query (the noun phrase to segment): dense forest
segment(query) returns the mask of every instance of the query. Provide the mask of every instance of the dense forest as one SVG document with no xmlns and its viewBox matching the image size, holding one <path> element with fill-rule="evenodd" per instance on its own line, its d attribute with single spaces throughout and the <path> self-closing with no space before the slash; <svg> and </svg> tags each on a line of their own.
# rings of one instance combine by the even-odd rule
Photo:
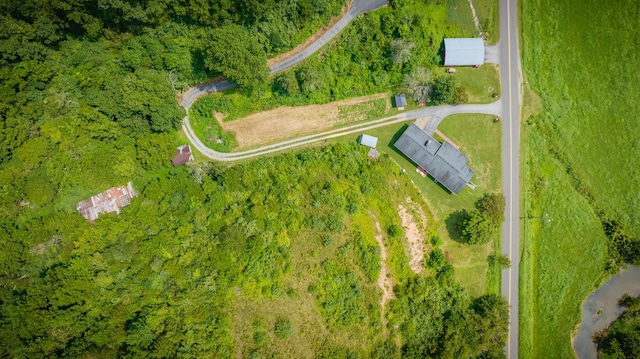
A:
<svg viewBox="0 0 640 359">
<path fill-rule="evenodd" d="M 175 131 L 185 113 L 175 99 L 181 91 L 220 72 L 212 58 L 211 40 L 222 41 L 225 31 L 241 28 L 267 57 L 287 51 L 339 13 L 346 2 L 337 0 L 121 1 L 0 1 L 0 177 L 0 357 L 270 357 L 295 355 L 295 340 L 305 339 L 309 355 L 320 357 L 500 357 L 506 336 L 507 306 L 503 298 L 489 295 L 471 299 L 452 279 L 453 270 L 444 253 L 434 248 L 425 274 L 417 275 L 409 271 L 396 206 L 408 196 L 420 197 L 389 159 L 369 161 L 364 150 L 351 145 L 328 146 L 227 167 L 202 162 L 174 169 L 169 161 L 180 141 Z M 77 213 L 75 204 L 101 191 L 131 181 L 140 194 L 120 215 L 102 215 L 93 225 Z M 381 314 L 376 280 L 380 273 L 380 250 L 372 236 L 377 221 L 384 229 L 396 297 Z M 249 318 L 240 318 L 243 306 L 303 302 L 317 325 L 305 326 L 299 311 L 279 312 L 277 318 L 261 312 Z"/>
<path fill-rule="evenodd" d="M 73 1 L 69 2 L 5 1 L 0 4 L 0 89 L 3 99 L 0 105 L 0 181 L 3 185 L 2 207 L 13 214 L 16 201 L 24 200 L 39 208 L 53 203 L 55 207 L 69 207 L 69 203 L 59 203 L 74 194 L 76 199 L 156 168 L 169 158 L 175 141 L 173 134 L 185 113 L 176 102 L 176 93 L 208 78 L 204 62 L 208 41 L 223 23 L 246 27 L 259 40 L 267 55 L 286 50 L 296 42 L 296 35 L 310 32 L 340 11 L 343 1 L 295 1 L 282 2 L 219 1 L 203 2 L 149 2 Z M 269 30 L 270 26 L 285 26 L 288 30 Z"/>
</svg>

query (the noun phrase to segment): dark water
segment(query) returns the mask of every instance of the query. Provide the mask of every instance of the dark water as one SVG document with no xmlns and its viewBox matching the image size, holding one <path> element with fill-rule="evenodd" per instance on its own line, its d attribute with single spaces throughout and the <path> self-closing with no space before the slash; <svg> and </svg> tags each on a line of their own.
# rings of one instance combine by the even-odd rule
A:
<svg viewBox="0 0 640 359">
<path fill-rule="evenodd" d="M 640 296 L 640 267 L 629 267 L 629 270 L 622 270 L 621 273 L 613 277 L 603 284 L 599 289 L 592 293 L 582 305 L 582 318 L 579 330 L 574 340 L 573 347 L 579 359 L 597 359 L 597 347 L 592 341 L 593 335 L 598 332 L 607 327 L 623 312 L 624 308 L 618 305 L 618 301 L 625 293 L 634 296 Z"/>
</svg>

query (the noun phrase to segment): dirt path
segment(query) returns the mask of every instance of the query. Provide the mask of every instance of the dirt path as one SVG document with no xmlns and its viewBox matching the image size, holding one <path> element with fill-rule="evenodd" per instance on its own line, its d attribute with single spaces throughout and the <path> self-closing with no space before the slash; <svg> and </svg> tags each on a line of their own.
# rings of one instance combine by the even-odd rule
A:
<svg viewBox="0 0 640 359">
<path fill-rule="evenodd" d="M 393 289 L 393 284 L 392 280 L 388 275 L 387 259 L 388 253 L 383 241 L 383 237 L 381 228 L 379 222 L 376 221 L 375 225 L 376 227 L 376 231 L 375 238 L 381 250 L 381 268 L 379 277 L 377 281 L 378 286 L 382 289 L 383 293 L 380 304 L 381 306 L 381 314 L 382 318 L 383 328 L 386 328 L 387 323 L 385 315 L 385 309 L 386 303 L 390 300 L 394 298 Z"/>
<path fill-rule="evenodd" d="M 408 241 L 409 247 L 409 253 L 410 267 L 414 273 L 418 274 L 422 273 L 423 269 L 422 263 L 425 254 L 424 241 L 424 233 L 426 229 L 426 217 L 422 208 L 414 203 L 409 196 L 406 200 L 408 207 L 414 211 L 420 217 L 420 223 L 416 223 L 414 216 L 407 208 L 401 205 L 398 205 L 398 213 L 401 218 L 402 225 L 405 229 L 405 235 Z"/>
<path fill-rule="evenodd" d="M 364 96 L 320 105 L 298 106 L 284 106 L 268 111 L 257 113 L 237 120 L 226 122 L 220 121 L 222 127 L 225 131 L 234 133 L 240 149 L 253 147 L 305 134 L 315 133 L 330 129 L 337 124 L 345 123 L 341 117 L 341 110 L 350 106 L 363 105 L 370 101 L 387 98 L 387 94 L 375 94 L 377 95 Z"/>
<path fill-rule="evenodd" d="M 476 13 L 472 0 L 468 0 L 474 20 L 475 26 L 479 33 L 479 36 L 482 37 L 483 35 L 483 33 L 480 27 L 479 20 Z"/>
<path fill-rule="evenodd" d="M 183 118 L 182 128 L 187 138 L 196 149 L 204 156 L 213 160 L 231 162 L 266 155 L 339 137 L 352 134 L 358 134 L 364 131 L 399 123 L 426 116 L 434 116 L 429 122 L 428 127 L 433 122 L 439 123 L 442 119 L 451 114 L 464 113 L 476 113 L 502 116 L 502 102 L 499 100 L 493 103 L 487 104 L 445 105 L 433 107 L 422 108 L 379 119 L 359 123 L 348 126 L 310 135 L 300 137 L 251 149 L 228 153 L 218 152 L 204 145 L 195 133 L 187 117 Z M 182 102 L 186 109 L 188 109 L 196 95 L 192 94 Z"/>
</svg>

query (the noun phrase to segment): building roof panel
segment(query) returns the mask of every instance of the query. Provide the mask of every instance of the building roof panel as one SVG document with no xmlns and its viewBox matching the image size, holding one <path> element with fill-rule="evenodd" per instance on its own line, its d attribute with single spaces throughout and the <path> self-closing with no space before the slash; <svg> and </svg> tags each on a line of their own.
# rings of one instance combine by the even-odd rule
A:
<svg viewBox="0 0 640 359">
<path fill-rule="evenodd" d="M 423 169 L 450 191 L 455 194 L 459 193 L 469 181 L 475 172 L 466 165 L 468 161 L 467 157 L 448 143 L 441 144 L 428 134 L 421 129 L 416 125 L 412 123 L 394 144 L 395 147 L 408 157 L 416 164 Z"/>
<path fill-rule="evenodd" d="M 445 57 L 444 66 L 470 66 L 481 65 L 484 63 L 485 51 L 484 42 L 482 38 L 449 38 L 444 39 L 445 49 Z"/>
</svg>

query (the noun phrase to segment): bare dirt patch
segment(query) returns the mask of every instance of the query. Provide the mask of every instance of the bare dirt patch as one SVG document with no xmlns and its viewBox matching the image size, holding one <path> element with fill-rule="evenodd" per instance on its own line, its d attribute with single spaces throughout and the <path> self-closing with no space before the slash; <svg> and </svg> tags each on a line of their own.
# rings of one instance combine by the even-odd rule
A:
<svg viewBox="0 0 640 359">
<path fill-rule="evenodd" d="M 386 328 L 385 307 L 387 302 L 394 298 L 393 289 L 393 283 L 392 279 L 388 276 L 389 272 L 387 265 L 387 258 L 388 254 L 385 244 L 384 246 L 382 231 L 379 222 L 376 221 L 375 225 L 376 227 L 376 231 L 375 238 L 381 250 L 381 268 L 379 277 L 377 281 L 377 285 L 382 289 L 383 293 L 380 304 L 381 306 L 381 314 L 382 318 L 383 328 Z"/>
<path fill-rule="evenodd" d="M 329 23 L 328 23 L 311 36 L 302 43 L 291 50 L 268 60 L 266 65 L 270 67 L 287 59 L 294 56 L 299 53 L 305 49 L 322 36 L 333 26 L 346 14 L 350 7 L 352 1 L 349 1 L 342 9 L 342 13 L 332 18 Z"/>
<path fill-rule="evenodd" d="M 327 130 L 338 124 L 342 124 L 341 117 L 341 110 L 348 106 L 354 106 L 363 104 L 369 101 L 387 98 L 387 93 L 354 98 L 321 105 L 298 106 L 294 107 L 284 106 L 271 110 L 255 114 L 229 122 L 220 122 L 224 131 L 235 133 L 239 148 L 252 147 L 301 135 L 315 133 L 323 130 Z"/>
<path fill-rule="evenodd" d="M 421 128 L 424 129 L 426 126 L 430 121 L 432 117 L 433 116 L 427 116 L 425 117 L 421 117 L 416 119 L 415 122 L 416 125 Z"/>
<path fill-rule="evenodd" d="M 402 225 L 405 229 L 405 236 L 407 239 L 409 247 L 409 255 L 410 267 L 414 273 L 418 274 L 422 273 L 424 269 L 422 264 L 425 254 L 424 235 L 426 228 L 426 217 L 421 207 L 413 202 L 410 197 L 406 197 L 407 207 L 398 204 L 398 213 L 402 221 Z M 415 217 L 418 217 L 417 222 Z"/>
<path fill-rule="evenodd" d="M 227 116 L 221 112 L 215 111 L 213 113 L 215 119 L 220 123 L 222 123 Z"/>
</svg>

